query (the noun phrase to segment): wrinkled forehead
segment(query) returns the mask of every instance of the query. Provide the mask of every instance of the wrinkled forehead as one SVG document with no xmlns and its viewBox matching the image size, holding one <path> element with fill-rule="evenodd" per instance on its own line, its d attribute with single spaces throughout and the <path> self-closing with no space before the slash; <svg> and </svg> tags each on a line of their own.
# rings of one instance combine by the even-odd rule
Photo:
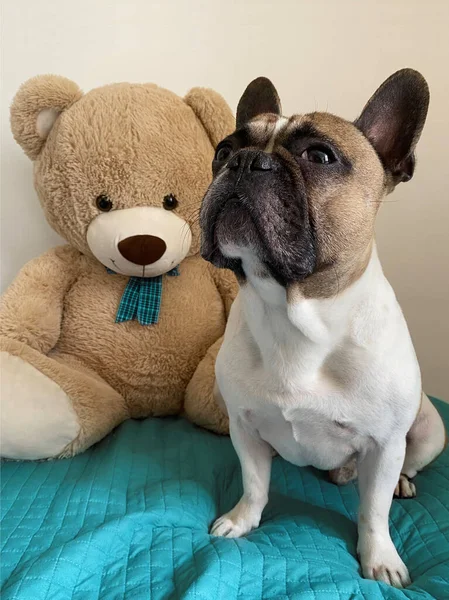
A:
<svg viewBox="0 0 449 600">
<path fill-rule="evenodd" d="M 272 114 L 259 115 L 247 123 L 239 135 L 242 146 L 252 146 L 271 152 L 280 146 L 287 146 L 292 139 L 307 138 L 317 143 L 322 142 L 333 146 L 350 159 L 356 159 L 368 152 L 372 154 L 374 152 L 372 146 L 360 131 L 350 122 L 329 113 L 316 112 L 302 115 L 294 115 L 290 117 L 279 116 Z"/>
</svg>

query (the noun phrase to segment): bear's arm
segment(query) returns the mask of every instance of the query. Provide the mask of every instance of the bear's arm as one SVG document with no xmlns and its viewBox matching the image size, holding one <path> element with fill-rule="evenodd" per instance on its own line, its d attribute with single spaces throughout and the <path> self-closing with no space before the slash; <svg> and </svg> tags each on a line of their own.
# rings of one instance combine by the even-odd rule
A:
<svg viewBox="0 0 449 600">
<path fill-rule="evenodd" d="M 20 271 L 16 278 L 2 296 L 0 302 L 0 335 L 20 341 L 43 353 L 48 353 L 56 344 L 59 339 L 64 300 L 65 295 L 76 279 L 80 270 L 80 252 L 68 246 L 60 246 L 52 249 L 39 257 L 28 262 Z"/>
<path fill-rule="evenodd" d="M 212 276 L 216 286 L 223 300 L 226 314 L 226 318 L 228 318 L 231 306 L 238 292 L 239 287 L 235 276 L 233 272 L 227 269 L 218 269 L 214 267 L 211 267 L 212 271 Z"/>
</svg>

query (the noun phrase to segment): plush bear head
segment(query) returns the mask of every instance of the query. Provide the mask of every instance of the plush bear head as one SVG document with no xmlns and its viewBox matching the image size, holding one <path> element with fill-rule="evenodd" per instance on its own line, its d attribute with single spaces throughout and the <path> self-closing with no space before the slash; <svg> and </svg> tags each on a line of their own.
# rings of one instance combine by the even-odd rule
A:
<svg viewBox="0 0 449 600">
<path fill-rule="evenodd" d="M 11 125 L 15 139 L 34 163 L 35 185 L 48 222 L 64 239 L 84 253 L 91 254 L 113 271 L 129 276 L 152 277 L 168 272 L 186 257 L 199 251 L 198 213 L 201 200 L 211 179 L 211 164 L 215 145 L 234 129 L 234 119 L 225 101 L 211 89 L 194 88 L 183 98 L 152 84 L 114 84 L 95 89 L 84 95 L 75 83 L 63 77 L 46 75 L 30 79 L 18 91 L 11 107 Z"/>
</svg>

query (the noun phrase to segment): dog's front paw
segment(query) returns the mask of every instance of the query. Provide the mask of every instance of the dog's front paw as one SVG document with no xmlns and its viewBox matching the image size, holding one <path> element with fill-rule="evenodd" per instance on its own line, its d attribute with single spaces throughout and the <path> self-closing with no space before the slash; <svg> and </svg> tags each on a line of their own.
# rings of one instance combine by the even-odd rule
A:
<svg viewBox="0 0 449 600">
<path fill-rule="evenodd" d="M 407 567 L 405 566 L 391 540 L 376 540 L 371 537 L 364 540 L 359 541 L 358 552 L 364 577 L 370 579 L 381 581 L 398 588 L 407 587 L 411 582 Z"/>
<path fill-rule="evenodd" d="M 229 538 L 235 538 L 240 537 L 248 533 L 259 525 L 262 511 L 258 505 L 250 504 L 246 500 L 242 499 L 233 509 L 216 520 L 213 524 L 211 530 L 211 535 Z"/>
</svg>

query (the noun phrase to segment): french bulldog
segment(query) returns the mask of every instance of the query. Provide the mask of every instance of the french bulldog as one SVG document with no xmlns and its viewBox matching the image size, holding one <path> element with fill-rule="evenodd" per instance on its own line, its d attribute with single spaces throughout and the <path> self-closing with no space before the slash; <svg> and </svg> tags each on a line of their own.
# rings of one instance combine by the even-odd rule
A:
<svg viewBox="0 0 449 600">
<path fill-rule="evenodd" d="M 388 518 L 393 496 L 412 497 L 417 492 L 411 479 L 443 450 L 446 430 L 438 413 L 423 391 L 419 366 L 404 316 L 392 289 L 382 271 L 374 239 L 375 218 L 382 201 L 399 183 L 411 180 L 415 165 L 414 151 L 426 119 L 430 91 L 421 73 L 404 68 L 386 80 L 368 102 L 354 123 L 325 112 L 283 117 L 279 97 L 272 83 L 266 77 L 253 80 L 238 103 L 236 131 L 217 146 L 213 166 L 214 178 L 204 198 L 200 214 L 203 257 L 217 266 L 232 269 L 239 277 L 240 291 L 232 307 L 223 343 L 216 362 L 217 394 L 223 398 L 229 416 L 231 438 L 241 464 L 244 492 L 236 506 L 212 524 L 212 535 L 238 538 L 258 526 L 267 501 L 273 450 L 295 465 L 330 470 L 332 479 L 341 484 L 357 475 L 360 495 L 357 548 L 363 575 L 401 588 L 410 584 L 410 576 L 390 537 Z"/>
</svg>

